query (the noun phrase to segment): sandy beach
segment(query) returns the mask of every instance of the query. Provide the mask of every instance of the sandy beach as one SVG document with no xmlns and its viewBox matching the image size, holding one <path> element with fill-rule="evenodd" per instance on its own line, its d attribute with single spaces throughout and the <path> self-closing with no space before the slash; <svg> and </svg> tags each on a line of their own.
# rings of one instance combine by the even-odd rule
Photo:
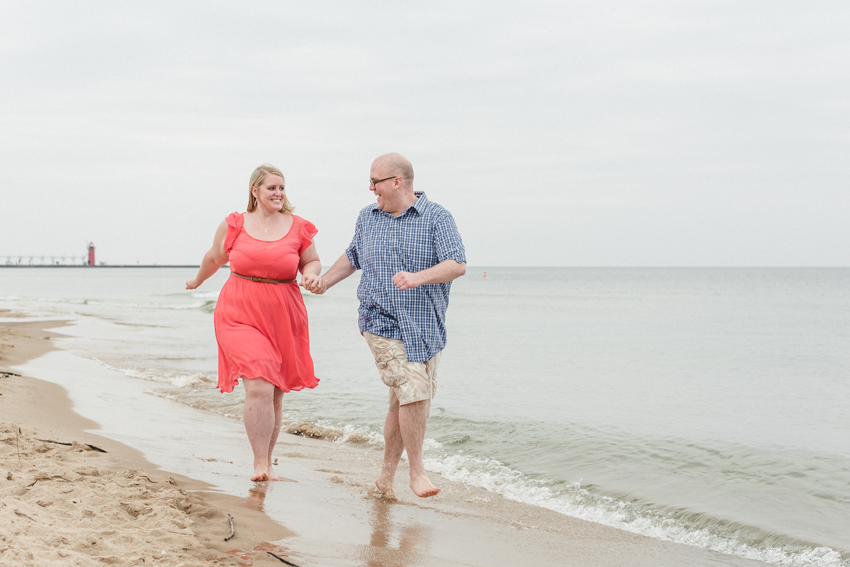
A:
<svg viewBox="0 0 850 567">
<path fill-rule="evenodd" d="M 21 323 L 0 326 L 0 473 L 0 565 L 91 565 L 95 561 L 107 564 L 130 565 L 282 565 L 266 551 L 286 558 L 286 548 L 269 544 L 290 534 L 242 499 L 210 491 L 204 483 L 159 470 L 137 450 L 86 431 L 97 428 L 97 424 L 74 413 L 64 389 L 54 384 L 6 370 L 52 349 L 50 323 Z M 231 533 L 229 514 L 234 518 L 235 534 L 227 543 L 223 539 Z"/>
<path fill-rule="evenodd" d="M 397 485 L 402 500 L 390 503 L 376 495 L 372 484 L 380 462 L 380 450 L 297 435 L 282 435 L 276 453 L 289 482 L 252 484 L 243 497 L 216 492 L 211 484 L 162 470 L 136 449 L 95 433 L 100 425 L 75 413 L 70 398 L 60 385 L 15 372 L 14 368 L 53 349 L 61 322 L 0 323 L 0 474 L 0 565 L 90 565 L 96 562 L 123 565 L 284 565 L 281 559 L 298 566 L 360 565 L 373 567 L 407 565 L 442 566 L 574 565 L 592 566 L 765 565 L 757 562 L 638 535 L 509 500 L 484 490 L 434 477 L 444 491 L 434 499 L 417 499 L 401 484 L 407 469 L 400 467 Z M 235 536 L 227 542 L 223 540 L 231 531 L 228 514 L 234 518 Z M 264 511 L 276 509 L 277 524 Z M 176 445 L 165 450 L 181 452 Z"/>
</svg>

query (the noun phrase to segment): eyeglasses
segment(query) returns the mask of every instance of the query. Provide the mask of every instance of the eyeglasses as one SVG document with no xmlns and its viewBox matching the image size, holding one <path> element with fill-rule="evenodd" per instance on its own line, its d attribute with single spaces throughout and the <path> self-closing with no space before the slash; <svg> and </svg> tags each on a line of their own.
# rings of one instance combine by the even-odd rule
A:
<svg viewBox="0 0 850 567">
<path fill-rule="evenodd" d="M 393 179 L 400 176 L 393 176 L 378 180 L 374 180 L 370 179 L 370 187 L 374 187 L 378 184 L 384 181 L 391 179 Z"/>
</svg>

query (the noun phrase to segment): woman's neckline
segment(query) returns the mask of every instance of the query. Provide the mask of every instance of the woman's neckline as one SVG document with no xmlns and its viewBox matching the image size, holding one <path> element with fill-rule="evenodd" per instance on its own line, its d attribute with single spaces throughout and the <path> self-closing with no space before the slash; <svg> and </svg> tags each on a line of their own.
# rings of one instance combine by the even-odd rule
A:
<svg viewBox="0 0 850 567">
<path fill-rule="evenodd" d="M 277 239 L 269 240 L 265 240 L 252 236 L 247 230 L 245 226 L 245 214 L 247 213 L 242 213 L 243 219 L 243 223 L 241 228 L 244 233 L 250 238 L 259 242 L 278 242 L 288 237 L 296 223 L 295 219 L 295 215 L 288 213 L 291 217 L 292 221 L 290 226 L 286 233 L 281 237 Z"/>
</svg>

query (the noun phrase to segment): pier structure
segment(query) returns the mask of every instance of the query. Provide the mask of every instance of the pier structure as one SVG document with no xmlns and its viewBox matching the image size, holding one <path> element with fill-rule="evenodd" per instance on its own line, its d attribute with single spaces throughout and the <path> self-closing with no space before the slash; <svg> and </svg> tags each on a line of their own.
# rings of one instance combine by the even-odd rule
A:
<svg viewBox="0 0 850 567">
<path fill-rule="evenodd" d="M 10 266 L 31 266 L 35 267 L 62 266 L 95 266 L 95 247 L 90 241 L 87 245 L 87 252 L 83 255 L 55 255 L 21 254 L 5 255 L 5 262 L 1 265 Z M 0 258 L 4 258 L 1 254 Z"/>
<path fill-rule="evenodd" d="M 95 247 L 93 243 L 88 242 L 85 255 L 50 255 L 28 254 L 6 254 L 0 253 L 0 269 L 8 268 L 49 267 L 87 267 L 110 268 L 178 268 L 197 269 L 199 265 L 189 264 L 140 264 L 137 260 L 136 264 L 119 264 L 109 265 L 104 262 L 97 265 L 95 259 Z"/>
<path fill-rule="evenodd" d="M 70 266 L 89 265 L 89 254 L 80 256 L 54 255 L 12 255 L 0 256 L 0 258 L 4 258 L 3 264 L 7 266 Z"/>
</svg>

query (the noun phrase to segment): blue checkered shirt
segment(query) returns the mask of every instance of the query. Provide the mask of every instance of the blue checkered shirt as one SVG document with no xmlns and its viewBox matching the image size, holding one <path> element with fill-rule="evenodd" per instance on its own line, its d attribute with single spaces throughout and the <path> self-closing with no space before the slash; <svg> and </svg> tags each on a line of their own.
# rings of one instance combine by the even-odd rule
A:
<svg viewBox="0 0 850 567">
<path fill-rule="evenodd" d="M 396 288 L 391 279 L 400 271 L 419 272 L 446 260 L 454 260 L 460 263 L 466 262 L 464 247 L 451 214 L 438 204 L 429 201 L 423 192 L 415 192 L 419 200 L 397 217 L 379 209 L 377 203 L 365 207 L 359 214 L 353 239 L 346 253 L 352 267 L 363 270 L 357 293 L 359 301 L 359 331 L 403 341 L 408 360 L 415 362 L 428 361 L 446 346 L 445 316 L 448 305 L 451 282 L 428 284 L 402 291 Z"/>
</svg>

